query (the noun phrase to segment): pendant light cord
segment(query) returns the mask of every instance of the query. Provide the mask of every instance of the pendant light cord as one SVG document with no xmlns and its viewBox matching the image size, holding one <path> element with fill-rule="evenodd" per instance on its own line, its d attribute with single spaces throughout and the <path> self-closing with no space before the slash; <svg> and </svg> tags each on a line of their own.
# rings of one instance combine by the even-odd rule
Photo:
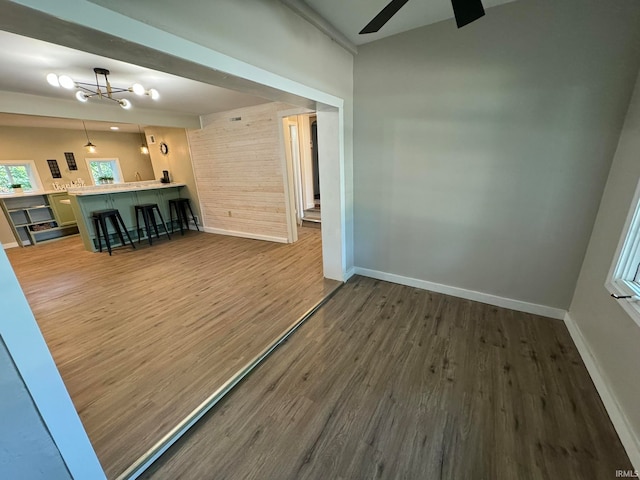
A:
<svg viewBox="0 0 640 480">
<path fill-rule="evenodd" d="M 85 123 L 86 122 L 82 121 L 85 133 L 88 143 L 91 143 L 89 139 L 88 134 Z"/>
</svg>

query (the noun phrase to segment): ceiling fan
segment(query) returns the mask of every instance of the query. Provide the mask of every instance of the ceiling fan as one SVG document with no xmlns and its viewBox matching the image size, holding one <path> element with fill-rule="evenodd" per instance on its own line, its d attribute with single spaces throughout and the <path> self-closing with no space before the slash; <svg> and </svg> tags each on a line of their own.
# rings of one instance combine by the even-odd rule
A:
<svg viewBox="0 0 640 480">
<path fill-rule="evenodd" d="M 485 14 L 481 0 L 451 0 L 458 29 L 480 18 Z M 393 0 L 382 9 L 359 33 L 360 34 L 373 33 L 379 31 L 409 0 Z"/>
</svg>

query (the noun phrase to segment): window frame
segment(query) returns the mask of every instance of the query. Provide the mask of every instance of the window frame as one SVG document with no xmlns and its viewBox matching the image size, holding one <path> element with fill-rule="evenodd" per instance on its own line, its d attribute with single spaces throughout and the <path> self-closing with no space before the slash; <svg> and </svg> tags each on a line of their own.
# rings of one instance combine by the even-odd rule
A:
<svg viewBox="0 0 640 480">
<path fill-rule="evenodd" d="M 118 184 L 125 183 L 120 163 L 119 158 L 115 157 L 111 157 L 107 158 L 84 158 L 88 169 L 89 175 L 93 185 L 101 185 L 97 181 L 93 176 L 91 168 L 91 162 L 114 162 L 116 169 L 118 178 L 114 178 L 114 184 Z"/>
<path fill-rule="evenodd" d="M 32 189 L 28 190 L 24 188 L 24 191 L 29 192 L 40 192 L 44 191 L 44 190 L 36 164 L 34 160 L 0 160 L 0 166 L 27 166 L 28 173 L 30 180 L 32 184 Z M 11 194 L 11 192 L 4 193 L 0 192 L 0 194 Z"/>
<path fill-rule="evenodd" d="M 634 194 L 614 257 L 604 286 L 612 296 L 632 298 L 621 298 L 617 300 L 636 323 L 640 326 L 640 205 L 640 180 Z"/>
</svg>

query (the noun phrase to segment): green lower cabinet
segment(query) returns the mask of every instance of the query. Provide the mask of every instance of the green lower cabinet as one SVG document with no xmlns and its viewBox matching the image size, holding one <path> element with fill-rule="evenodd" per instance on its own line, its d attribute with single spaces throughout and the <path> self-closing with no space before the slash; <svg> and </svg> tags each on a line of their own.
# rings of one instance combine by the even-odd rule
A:
<svg viewBox="0 0 640 480">
<path fill-rule="evenodd" d="M 49 202 L 59 226 L 68 226 L 76 224 L 76 219 L 70 203 L 70 196 L 66 193 L 57 193 L 53 194 L 48 194 Z"/>
<path fill-rule="evenodd" d="M 145 204 L 157 204 L 170 232 L 168 201 L 172 199 L 180 198 L 180 187 L 164 188 L 159 189 L 135 190 L 125 192 L 109 193 L 94 195 L 77 195 L 72 200 L 72 205 L 76 214 L 80 212 L 80 217 L 84 220 L 83 225 L 78 226 L 86 249 L 90 251 L 98 251 L 98 244 L 91 216 L 94 211 L 109 209 L 117 209 L 120 214 L 132 240 L 138 241 L 138 233 L 136 227 L 135 206 Z M 113 246 L 120 246 L 120 241 L 109 223 L 110 240 Z M 142 232 L 141 238 L 146 238 L 146 232 Z M 143 224 L 142 216 L 140 217 L 141 227 Z M 159 228 L 160 233 L 165 229 Z M 157 219 L 159 225 L 161 220 Z"/>
</svg>

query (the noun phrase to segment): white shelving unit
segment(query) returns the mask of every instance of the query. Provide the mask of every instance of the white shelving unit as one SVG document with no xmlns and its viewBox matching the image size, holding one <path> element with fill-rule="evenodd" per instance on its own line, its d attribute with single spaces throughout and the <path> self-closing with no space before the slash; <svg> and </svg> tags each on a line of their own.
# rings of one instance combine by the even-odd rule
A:
<svg viewBox="0 0 640 480">
<path fill-rule="evenodd" d="M 51 205 L 49 195 L 32 195 L 4 199 L 0 202 L 18 242 L 23 246 L 36 244 L 40 242 L 68 235 L 77 233 L 77 226 L 73 224 L 60 224 Z"/>
</svg>

